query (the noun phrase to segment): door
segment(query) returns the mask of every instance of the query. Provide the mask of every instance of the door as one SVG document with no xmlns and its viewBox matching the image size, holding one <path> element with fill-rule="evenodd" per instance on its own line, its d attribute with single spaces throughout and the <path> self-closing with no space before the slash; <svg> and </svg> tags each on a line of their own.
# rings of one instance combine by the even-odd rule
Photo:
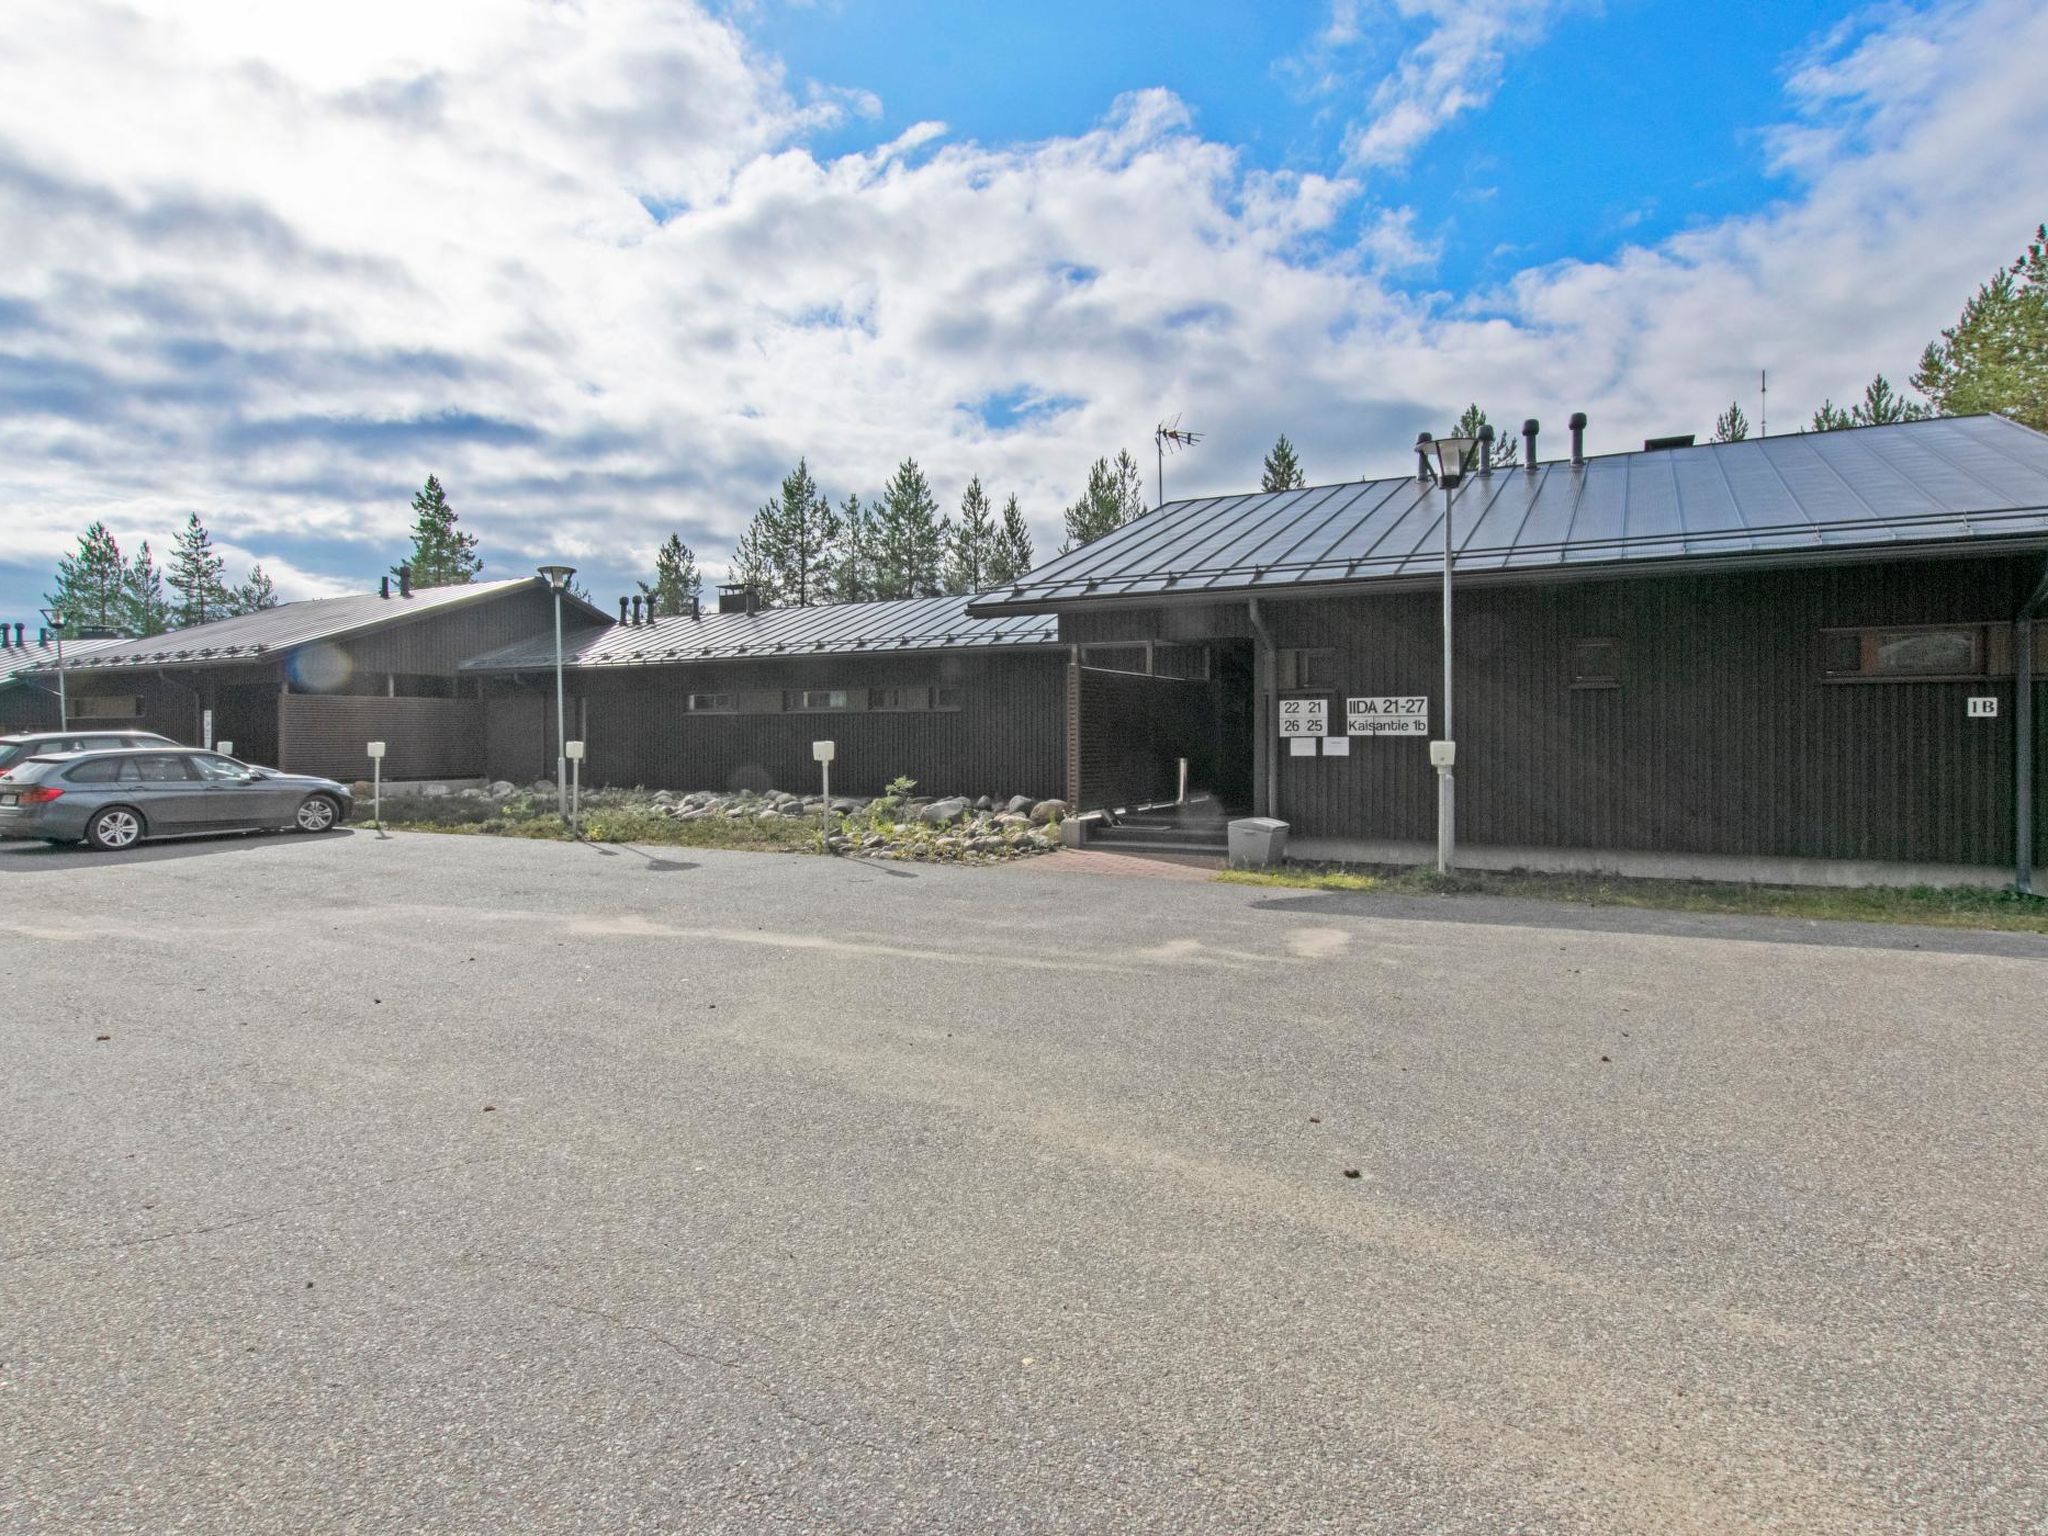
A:
<svg viewBox="0 0 2048 1536">
<path fill-rule="evenodd" d="M 148 753 L 125 759 L 120 784 L 124 793 L 132 793 L 150 834 L 182 832 L 202 828 L 207 824 L 208 804 L 206 787 L 184 757 L 173 753 Z"/>
<path fill-rule="evenodd" d="M 301 792 L 268 778 L 252 776 L 245 764 L 216 754 L 202 753 L 188 755 L 186 759 L 204 786 L 203 817 L 205 824 L 223 829 L 279 827 L 291 821 Z"/>
</svg>

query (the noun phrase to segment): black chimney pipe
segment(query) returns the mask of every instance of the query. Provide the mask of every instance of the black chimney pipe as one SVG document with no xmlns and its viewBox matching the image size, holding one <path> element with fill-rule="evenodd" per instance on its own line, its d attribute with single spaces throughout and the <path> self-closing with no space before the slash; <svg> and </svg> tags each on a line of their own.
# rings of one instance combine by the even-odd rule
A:
<svg viewBox="0 0 2048 1536">
<path fill-rule="evenodd" d="M 387 575 L 380 580 L 380 597 L 388 600 L 390 597 L 390 577 Z"/>
<path fill-rule="evenodd" d="M 758 605 L 758 593 L 756 587 L 750 582 L 745 589 L 745 613 L 751 617 L 756 613 Z"/>
<path fill-rule="evenodd" d="M 1574 412 L 1568 420 L 1568 425 L 1571 435 L 1571 461 L 1574 467 L 1582 467 L 1585 461 L 1584 448 L 1584 432 L 1588 424 L 1588 418 L 1584 412 Z"/>
<path fill-rule="evenodd" d="M 1427 431 L 1418 433 L 1416 441 L 1416 452 L 1418 465 L 1417 476 L 1418 482 L 1426 484 L 1432 480 L 1429 458 L 1428 448 L 1433 440 L 1432 434 Z"/>
<path fill-rule="evenodd" d="M 1537 440 L 1540 429 L 1540 422 L 1535 418 L 1527 418 L 1523 424 L 1522 431 L 1524 442 L 1524 469 L 1533 472 L 1537 466 Z"/>
<path fill-rule="evenodd" d="M 623 595 L 618 598 L 619 615 L 618 622 L 622 626 L 628 624 L 628 598 Z"/>
<path fill-rule="evenodd" d="M 1479 474 L 1489 476 L 1492 472 L 1492 452 L 1495 433 L 1490 424 L 1483 424 L 1478 428 L 1479 451 Z"/>
<path fill-rule="evenodd" d="M 647 623 L 652 624 L 655 618 L 656 606 L 656 594 L 650 593 L 645 596 L 645 614 Z"/>
<path fill-rule="evenodd" d="M 693 593 L 691 597 L 691 617 L 693 621 L 700 621 L 702 616 L 701 607 L 701 593 Z"/>
<path fill-rule="evenodd" d="M 630 599 L 632 614 L 631 623 L 635 626 L 639 626 L 642 622 L 642 598 L 636 594 Z"/>
<path fill-rule="evenodd" d="M 407 562 L 398 568 L 399 594 L 400 598 L 408 598 L 411 594 L 411 586 L 413 567 Z"/>
</svg>

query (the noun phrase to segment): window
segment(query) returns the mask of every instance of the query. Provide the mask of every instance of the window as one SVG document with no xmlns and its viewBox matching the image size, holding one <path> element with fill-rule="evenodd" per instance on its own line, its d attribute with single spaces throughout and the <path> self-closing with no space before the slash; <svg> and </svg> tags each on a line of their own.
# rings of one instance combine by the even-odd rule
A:
<svg viewBox="0 0 2048 1536">
<path fill-rule="evenodd" d="M 69 698 L 69 717 L 79 719 L 101 719 L 134 718 L 141 714 L 141 701 L 138 695 L 82 695 Z"/>
<path fill-rule="evenodd" d="M 1822 632 L 1821 643 L 1823 676 L 1831 680 L 1887 680 L 1970 679 L 2009 672 L 2009 655 L 2001 667 L 1993 668 L 1987 655 L 1987 625 L 1951 625 L 1835 630 Z M 2008 653 L 2011 647 L 2004 626 L 1989 626 L 1998 631 L 1999 649 Z"/>
<path fill-rule="evenodd" d="M 83 784 L 112 783 L 119 779 L 123 760 L 116 758 L 98 758 L 79 763 L 70 769 L 64 776 L 68 781 Z"/>
<path fill-rule="evenodd" d="M 931 707 L 931 690 L 923 687 L 893 687 L 868 689 L 868 707 L 870 711 L 894 712 L 927 710 Z"/>
<path fill-rule="evenodd" d="M 689 696 L 688 707 L 691 712 L 732 712 L 735 707 L 734 695 L 730 693 L 694 693 Z"/>
<path fill-rule="evenodd" d="M 1612 689 L 1621 687 L 1621 646 L 1619 641 L 1611 638 L 1575 639 L 1571 644 L 1571 687 L 1578 689 Z"/>
<path fill-rule="evenodd" d="M 195 755 L 188 760 L 196 767 L 201 778 L 212 781 L 222 781 L 239 782 L 245 778 L 246 771 L 241 764 L 231 759 L 214 754 Z"/>
<path fill-rule="evenodd" d="M 1337 652 L 1331 648 L 1293 648 L 1278 650 L 1276 654 L 1278 676 L 1277 687 L 1282 690 L 1335 689 L 1338 685 Z"/>
<path fill-rule="evenodd" d="M 1133 644 L 1108 644 L 1086 645 L 1081 648 L 1081 665 L 1091 668 L 1142 673 L 1147 671 L 1147 648 L 1143 643 Z"/>
<path fill-rule="evenodd" d="M 845 689 L 810 689 L 806 690 L 789 690 L 784 693 L 784 709 L 788 711 L 820 711 L 843 710 L 848 708 L 849 693 Z"/>
<path fill-rule="evenodd" d="M 933 709 L 945 711 L 958 711 L 963 707 L 964 697 L 964 689 L 956 685 L 939 686 L 933 690 Z"/>
<path fill-rule="evenodd" d="M 187 782 L 196 777 L 183 757 L 167 754 L 154 754 L 128 759 L 125 765 L 133 770 L 132 775 L 124 771 L 123 780 L 133 779 L 145 783 Z"/>
</svg>

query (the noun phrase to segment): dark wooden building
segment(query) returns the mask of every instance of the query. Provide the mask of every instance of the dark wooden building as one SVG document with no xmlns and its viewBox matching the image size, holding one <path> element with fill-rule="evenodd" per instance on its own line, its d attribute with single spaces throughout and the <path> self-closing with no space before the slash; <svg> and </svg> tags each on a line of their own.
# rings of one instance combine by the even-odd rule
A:
<svg viewBox="0 0 2048 1536">
<path fill-rule="evenodd" d="M 394 780 L 480 777 L 487 766 L 484 706 L 478 682 L 459 675 L 464 659 L 537 633 L 553 634 L 554 596 L 539 578 L 302 601 L 147 638 L 67 642 L 62 667 L 71 725 L 149 730 L 198 744 L 228 742 L 243 760 L 348 780 L 367 774 L 366 742 L 386 741 L 385 776 Z M 54 650 L 17 669 L 55 729 Z M 602 622 L 605 615 L 578 600 L 566 599 L 575 623 Z"/>
<path fill-rule="evenodd" d="M 935 793 L 1054 795 L 1065 778 L 1066 662 L 1050 618 L 971 619 L 963 597 L 680 615 L 580 629 L 564 641 L 569 738 L 585 741 L 587 783 L 681 789 L 809 789 L 820 781 L 811 743 L 835 741 L 834 790 L 867 796 L 903 775 Z M 554 643 L 548 634 L 471 659 L 461 675 L 483 685 L 490 776 L 520 782 L 556 772 Z"/>
<path fill-rule="evenodd" d="M 1980 417 L 1544 462 L 1468 475 L 1452 494 L 1457 818 L 1461 862 L 1476 867 L 1584 868 L 1801 880 L 2001 880 L 2048 853 L 2029 808 L 2042 772 L 2032 733 L 2044 651 L 2031 617 L 2048 589 L 2048 439 L 1998 418 Z M 1083 808 L 1159 800 L 1181 755 L 1225 801 L 1289 821 L 1292 849 L 1306 856 L 1418 863 L 1434 850 L 1437 795 L 1428 742 L 1442 735 L 1441 553 L 1447 492 L 1421 477 L 1172 504 L 972 605 L 977 614 L 1056 613 L 1079 686 L 1067 792 Z M 1206 656 L 1205 699 L 1191 700 L 1187 665 L 1160 676 L 1160 654 Z M 1422 711 L 1396 728 L 1383 715 L 1393 699 Z"/>
</svg>

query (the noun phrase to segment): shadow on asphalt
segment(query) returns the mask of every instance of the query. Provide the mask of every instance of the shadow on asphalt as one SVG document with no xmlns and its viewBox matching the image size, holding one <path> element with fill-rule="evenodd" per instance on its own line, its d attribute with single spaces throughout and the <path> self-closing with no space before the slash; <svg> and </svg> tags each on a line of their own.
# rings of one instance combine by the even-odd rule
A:
<svg viewBox="0 0 2048 1536">
<path fill-rule="evenodd" d="M 1497 926 L 1888 950 L 2048 959 L 2048 935 L 2010 932 L 1609 907 L 1587 907 L 1564 903 L 1457 896 L 1415 898 L 1346 892 L 1312 892 L 1253 901 L 1254 910 Z"/>
<path fill-rule="evenodd" d="M 81 845 L 50 846 L 42 843 L 0 842 L 0 875 L 26 875 L 84 868 L 114 868 L 225 854 L 283 844 L 305 844 L 374 833 L 343 827 L 316 836 L 287 832 L 222 834 L 147 842 L 123 851 L 97 851 Z"/>
</svg>

